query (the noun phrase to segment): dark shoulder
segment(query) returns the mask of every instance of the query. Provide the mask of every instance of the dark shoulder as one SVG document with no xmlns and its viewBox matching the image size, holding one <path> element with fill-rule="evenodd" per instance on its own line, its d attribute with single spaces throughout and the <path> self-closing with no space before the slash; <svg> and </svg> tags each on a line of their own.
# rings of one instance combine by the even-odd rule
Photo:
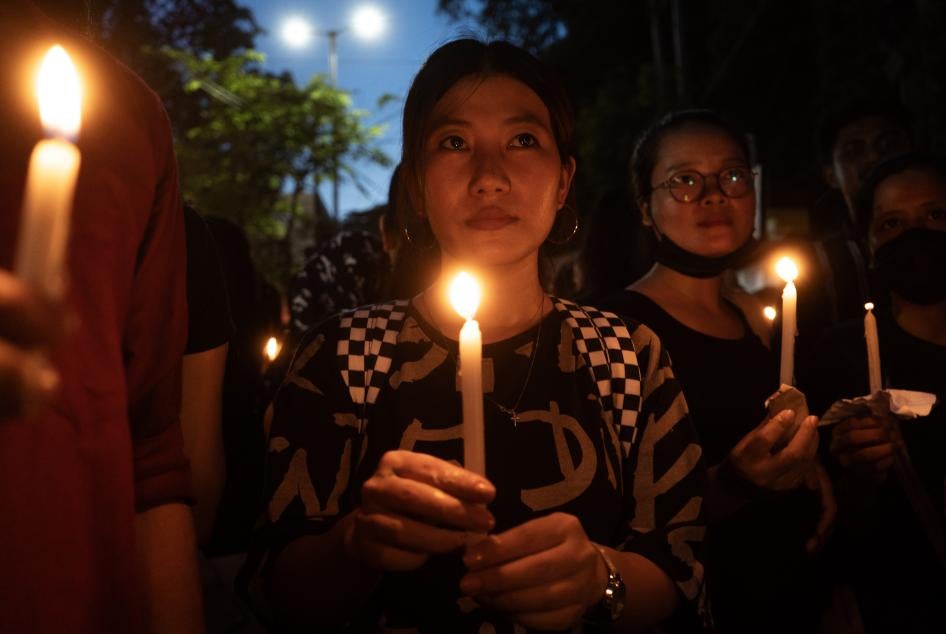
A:
<svg viewBox="0 0 946 634">
<path fill-rule="evenodd" d="M 637 291 L 627 289 L 623 289 L 595 302 L 601 309 L 627 316 L 639 322 L 648 322 L 648 317 L 660 316 L 665 314 L 658 304 L 645 295 Z"/>
</svg>

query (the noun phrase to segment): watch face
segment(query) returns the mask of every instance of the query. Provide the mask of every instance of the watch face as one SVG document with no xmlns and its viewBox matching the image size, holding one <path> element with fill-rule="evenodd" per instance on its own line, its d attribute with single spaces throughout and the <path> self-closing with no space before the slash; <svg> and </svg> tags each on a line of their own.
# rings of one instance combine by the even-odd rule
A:
<svg viewBox="0 0 946 634">
<path fill-rule="evenodd" d="M 608 585 L 605 592 L 604 600 L 609 609 L 611 620 L 614 621 L 620 617 L 625 606 L 625 599 L 626 589 L 620 574 L 614 573 L 609 576 Z"/>
</svg>

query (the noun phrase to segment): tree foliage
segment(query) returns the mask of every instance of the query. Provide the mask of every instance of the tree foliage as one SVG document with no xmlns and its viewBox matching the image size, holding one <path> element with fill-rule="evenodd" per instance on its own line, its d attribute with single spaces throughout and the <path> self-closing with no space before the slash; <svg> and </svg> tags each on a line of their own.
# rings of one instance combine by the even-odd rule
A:
<svg viewBox="0 0 946 634">
<path fill-rule="evenodd" d="M 288 73 L 274 74 L 261 70 L 262 54 L 249 50 L 218 59 L 208 55 L 197 56 L 187 51 L 167 51 L 184 81 L 184 89 L 198 105 L 199 117 L 180 133 L 178 152 L 184 193 L 202 211 L 230 217 L 246 228 L 266 270 L 281 282 L 300 264 L 301 248 L 317 229 L 329 230 L 337 219 L 327 218 L 318 203 L 310 210 L 302 202 L 317 199 L 314 189 L 337 169 L 342 177 L 357 182 L 352 160 L 367 159 L 386 166 L 390 159 L 372 144 L 382 130 L 364 123 L 365 113 L 352 110 L 349 95 L 331 87 L 321 76 L 316 76 L 300 88 Z"/>
</svg>

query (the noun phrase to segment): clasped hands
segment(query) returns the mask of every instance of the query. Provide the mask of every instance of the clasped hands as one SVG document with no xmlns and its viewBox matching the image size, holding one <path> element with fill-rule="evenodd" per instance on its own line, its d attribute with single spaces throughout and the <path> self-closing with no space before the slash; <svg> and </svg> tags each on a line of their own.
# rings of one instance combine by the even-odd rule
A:
<svg viewBox="0 0 946 634">
<path fill-rule="evenodd" d="M 435 457 L 406 451 L 391 451 L 384 454 L 373 476 L 363 484 L 361 506 L 355 511 L 344 536 L 346 554 L 365 565 L 380 571 L 402 571 L 420 568 L 431 556 L 461 549 L 468 572 L 460 579 L 460 590 L 482 606 L 504 612 L 520 624 L 537 629 L 564 629 L 578 622 L 587 609 L 601 598 L 609 576 L 602 558 L 585 533 L 577 517 L 559 512 L 524 523 L 499 534 L 487 535 L 495 526 L 495 519 L 486 507 L 496 494 L 494 486 L 483 477 Z"/>
</svg>

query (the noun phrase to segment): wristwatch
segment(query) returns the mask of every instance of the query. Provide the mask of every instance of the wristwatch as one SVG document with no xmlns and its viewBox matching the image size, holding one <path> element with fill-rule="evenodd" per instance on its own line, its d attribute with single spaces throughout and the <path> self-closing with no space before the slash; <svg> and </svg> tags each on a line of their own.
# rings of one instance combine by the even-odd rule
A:
<svg viewBox="0 0 946 634">
<path fill-rule="evenodd" d="M 598 551 L 605 563 L 608 570 L 608 580 L 603 594 L 599 602 L 590 608 L 584 616 L 584 622 L 593 625 L 605 625 L 610 624 L 617 620 L 621 615 L 625 606 L 626 588 L 620 573 L 603 548 L 597 544 L 592 544 Z"/>
</svg>

